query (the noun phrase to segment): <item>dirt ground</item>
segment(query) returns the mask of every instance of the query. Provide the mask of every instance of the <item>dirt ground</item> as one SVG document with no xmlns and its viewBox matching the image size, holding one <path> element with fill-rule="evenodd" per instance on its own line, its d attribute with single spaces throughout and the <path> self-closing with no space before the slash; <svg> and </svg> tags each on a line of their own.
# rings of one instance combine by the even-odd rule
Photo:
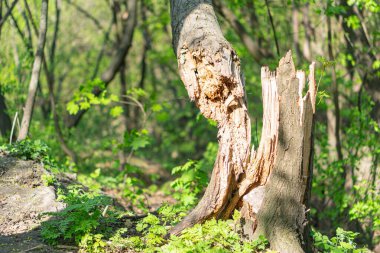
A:
<svg viewBox="0 0 380 253">
<path fill-rule="evenodd" d="M 41 223 L 45 218 L 40 215 L 45 212 L 58 212 L 64 208 L 64 204 L 56 200 L 56 189 L 52 186 L 45 186 L 41 177 L 43 174 L 49 174 L 42 165 L 34 161 L 26 161 L 16 158 L 8 156 L 0 152 L 0 253 L 14 253 L 29 252 L 33 253 L 37 252 L 46 253 L 73 253 L 78 251 L 77 247 L 70 245 L 57 245 L 55 248 L 45 244 L 40 235 L 40 227 Z M 147 203 L 151 212 L 156 211 L 164 202 L 173 203 L 176 201 L 170 196 L 166 196 L 161 190 L 150 194 L 145 195 Z M 127 203 L 125 199 L 121 198 L 118 190 L 110 190 L 104 189 L 103 193 L 113 198 L 116 205 L 126 210 L 130 209 L 130 203 Z M 143 168 L 147 178 L 157 167 L 151 164 L 138 164 Z M 78 182 L 70 176 L 67 175 L 57 179 L 63 185 L 67 185 Z M 166 172 L 162 170 L 163 175 L 155 171 L 153 172 L 159 174 L 164 182 L 171 176 Z"/>
<path fill-rule="evenodd" d="M 73 247 L 67 247 L 63 246 L 60 248 L 52 248 L 44 244 L 40 235 L 40 225 L 43 220 L 40 213 L 58 211 L 63 209 L 64 205 L 56 200 L 56 195 L 54 187 L 49 187 L 44 185 L 41 179 L 41 175 L 48 173 L 41 164 L 31 161 L 25 161 L 0 154 L 0 253 L 27 252 L 50 252 L 55 253 L 72 252 L 76 252 Z"/>
</svg>

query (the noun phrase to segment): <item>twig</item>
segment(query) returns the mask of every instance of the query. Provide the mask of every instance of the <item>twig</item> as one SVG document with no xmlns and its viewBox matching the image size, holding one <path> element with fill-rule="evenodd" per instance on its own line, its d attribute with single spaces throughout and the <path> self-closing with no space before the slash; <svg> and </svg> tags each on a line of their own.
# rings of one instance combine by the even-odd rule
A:
<svg viewBox="0 0 380 253">
<path fill-rule="evenodd" d="M 43 248 L 44 246 L 45 245 L 41 244 L 36 246 L 31 248 L 24 251 L 21 252 L 28 252 Z"/>
<path fill-rule="evenodd" d="M 158 210 L 154 211 L 153 211 L 146 214 L 139 215 L 135 215 L 131 216 L 132 215 L 126 215 L 121 217 L 120 220 L 127 220 L 125 219 L 136 220 L 141 219 L 146 217 L 150 214 L 156 215 L 157 213 L 158 215 Z"/>
<path fill-rule="evenodd" d="M 78 11 L 91 20 L 92 20 L 96 27 L 100 30 L 104 31 L 104 29 L 100 22 L 90 13 L 77 4 L 70 0 L 67 0 L 65 1 L 75 7 Z"/>
<path fill-rule="evenodd" d="M 75 246 L 65 245 L 57 245 L 56 248 L 63 249 L 69 249 L 76 250 L 79 248 Z"/>
<path fill-rule="evenodd" d="M 37 26 L 35 22 L 32 14 L 27 0 L 24 0 L 25 8 L 30 20 L 34 31 L 37 37 L 38 35 L 39 37 L 39 32 Z"/>
<path fill-rule="evenodd" d="M 276 48 L 278 56 L 280 56 L 280 54 L 278 42 L 276 32 L 274 25 L 272 16 L 270 10 L 268 0 L 265 0 L 266 5 L 268 14 L 272 28 L 275 42 L 276 46 Z"/>
<path fill-rule="evenodd" d="M 11 13 L 13 9 L 18 1 L 19 0 L 15 0 L 11 5 L 12 6 L 8 7 L 8 11 L 6 13 L 0 21 L 0 29 L 1 27 L 4 23 L 8 17 Z"/>
<path fill-rule="evenodd" d="M 16 123 L 16 121 L 18 118 L 18 112 L 15 113 L 17 114 L 15 114 L 13 122 L 11 131 L 10 136 L 9 144 L 12 144 L 12 140 L 14 128 Z"/>
</svg>

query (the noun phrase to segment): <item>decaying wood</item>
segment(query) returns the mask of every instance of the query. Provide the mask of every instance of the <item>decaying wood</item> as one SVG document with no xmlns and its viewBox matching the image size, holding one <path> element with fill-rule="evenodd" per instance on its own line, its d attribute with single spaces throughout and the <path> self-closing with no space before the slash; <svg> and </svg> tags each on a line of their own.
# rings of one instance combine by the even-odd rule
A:
<svg viewBox="0 0 380 253">
<path fill-rule="evenodd" d="M 236 188 L 236 184 L 239 180 L 249 159 L 250 133 L 251 126 L 247 111 L 245 99 L 244 82 L 240 73 L 240 62 L 235 52 L 231 46 L 224 38 L 217 22 L 215 14 L 210 1 L 199 1 L 171 0 L 171 7 L 173 38 L 173 44 L 177 57 L 180 74 L 188 92 L 190 99 L 195 102 L 201 112 L 206 118 L 214 120 L 218 123 L 218 136 L 219 148 L 210 182 L 202 199 L 194 210 L 179 224 L 170 232 L 177 235 L 183 229 L 212 217 L 218 217 L 222 216 L 231 194 Z"/>
<path fill-rule="evenodd" d="M 302 238 L 305 225 L 305 212 L 310 188 L 312 145 L 312 129 L 315 106 L 316 87 L 314 79 L 314 63 L 310 67 L 308 79 L 303 71 L 296 71 L 290 51 L 280 61 L 279 66 L 275 72 L 271 72 L 268 67 L 263 67 L 261 72 L 263 104 L 263 131 L 258 149 L 250 151 L 250 120 L 248 116 L 245 98 L 244 81 L 241 76 L 239 59 L 230 44 L 223 38 L 210 1 L 171 0 L 171 10 L 174 48 L 177 58 L 180 75 L 191 100 L 195 102 L 203 115 L 207 118 L 217 121 L 219 130 L 218 134 L 219 148 L 210 181 L 204 195 L 198 204 L 187 217 L 170 231 L 171 234 L 179 234 L 183 229 L 211 218 L 229 218 L 235 209 L 241 209 L 242 216 L 246 221 L 244 229 L 252 239 L 263 234 L 269 241 L 272 248 L 281 252 L 304 252 L 306 238 Z M 303 95 L 307 78 L 309 82 L 307 93 Z"/>
<path fill-rule="evenodd" d="M 305 218 L 308 190 L 310 186 L 311 173 L 312 135 L 313 115 L 315 111 L 316 86 L 314 78 L 314 64 L 310 65 L 309 86 L 305 96 L 302 95 L 306 80 L 304 71 L 296 71 L 290 52 L 281 60 L 275 74 L 265 67 L 261 71 L 264 86 L 268 78 L 270 85 L 276 90 L 274 99 L 275 103 L 269 104 L 264 110 L 275 110 L 275 117 L 270 118 L 268 125 L 277 127 L 274 138 L 273 160 L 269 161 L 271 170 L 268 177 L 266 171 L 260 175 L 266 176 L 267 183 L 265 184 L 263 198 L 258 200 L 262 203 L 255 214 L 257 225 L 253 238 L 263 235 L 269 240 L 272 249 L 282 252 L 302 252 L 307 246 L 303 237 L 305 227 L 307 223 Z M 265 90 L 263 86 L 263 95 L 265 96 Z"/>
</svg>

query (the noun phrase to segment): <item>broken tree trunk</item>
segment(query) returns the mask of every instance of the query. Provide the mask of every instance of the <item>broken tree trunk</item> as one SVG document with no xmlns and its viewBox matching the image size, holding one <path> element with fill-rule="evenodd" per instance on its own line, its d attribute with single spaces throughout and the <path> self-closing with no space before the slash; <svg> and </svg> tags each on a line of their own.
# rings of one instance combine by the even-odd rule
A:
<svg viewBox="0 0 380 253">
<path fill-rule="evenodd" d="M 312 128 L 315 109 L 316 86 L 314 79 L 314 64 L 310 65 L 309 86 L 305 96 L 303 95 L 306 79 L 304 71 L 296 71 L 290 51 L 281 59 L 276 72 L 270 72 L 268 67 L 262 67 L 263 105 L 263 129 L 260 144 L 257 150 L 250 152 L 250 122 L 246 106 L 244 84 L 240 71 L 240 62 L 235 52 L 222 35 L 210 1 L 171 0 L 171 9 L 174 49 L 177 57 L 180 74 L 190 97 L 196 104 L 204 116 L 218 122 L 218 134 L 219 148 L 210 181 L 204 195 L 198 204 L 187 217 L 170 231 L 171 234 L 179 234 L 183 229 L 211 218 L 229 218 L 235 209 L 240 209 L 245 222 L 244 231 L 251 239 L 263 235 L 268 239 L 272 248 L 281 252 L 297 252 L 310 251 L 309 236 L 307 229 L 306 215 L 311 184 Z"/>
<path fill-rule="evenodd" d="M 291 54 L 289 51 L 286 56 L 280 60 L 279 66 L 275 72 L 270 72 L 267 67 L 262 67 L 263 105 L 264 109 L 263 122 L 263 130 L 260 145 L 257 153 L 251 154 L 252 158 L 245 177 L 239 188 L 239 192 L 244 192 L 248 185 L 253 186 L 242 199 L 242 216 L 251 221 L 247 232 L 251 232 L 251 238 L 256 238 L 260 235 L 264 235 L 269 241 L 272 249 L 282 252 L 299 252 L 310 251 L 309 233 L 307 223 L 307 216 L 308 203 L 311 186 L 312 164 L 312 143 L 313 117 L 315 110 L 316 86 L 314 76 L 314 62 L 310 67 L 308 89 L 305 96 L 303 95 L 306 79 L 305 73 L 301 71 L 296 71 Z"/>
</svg>

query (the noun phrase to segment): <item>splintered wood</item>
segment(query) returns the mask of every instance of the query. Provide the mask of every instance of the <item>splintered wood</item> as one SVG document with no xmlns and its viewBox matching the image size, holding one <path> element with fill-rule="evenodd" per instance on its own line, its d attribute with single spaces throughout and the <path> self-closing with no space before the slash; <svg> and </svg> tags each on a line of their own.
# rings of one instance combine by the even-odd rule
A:
<svg viewBox="0 0 380 253">
<path fill-rule="evenodd" d="M 286 56 L 280 60 L 279 66 L 275 72 L 271 72 L 268 67 L 263 67 L 261 72 L 263 96 L 263 127 L 260 145 L 257 151 L 252 153 L 250 162 L 246 174 L 246 178 L 239 186 L 239 195 L 243 196 L 242 203 L 238 204 L 242 206 L 242 216 L 247 220 L 250 227 L 245 227 L 245 232 L 252 238 L 263 235 L 270 240 L 272 249 L 281 249 L 281 252 L 303 252 L 299 240 L 302 236 L 304 229 L 306 196 L 310 187 L 313 116 L 315 112 L 316 86 L 314 77 L 315 67 L 314 62 L 310 66 L 308 81 L 308 89 L 303 96 L 306 80 L 304 71 L 296 71 L 290 51 Z"/>
</svg>

